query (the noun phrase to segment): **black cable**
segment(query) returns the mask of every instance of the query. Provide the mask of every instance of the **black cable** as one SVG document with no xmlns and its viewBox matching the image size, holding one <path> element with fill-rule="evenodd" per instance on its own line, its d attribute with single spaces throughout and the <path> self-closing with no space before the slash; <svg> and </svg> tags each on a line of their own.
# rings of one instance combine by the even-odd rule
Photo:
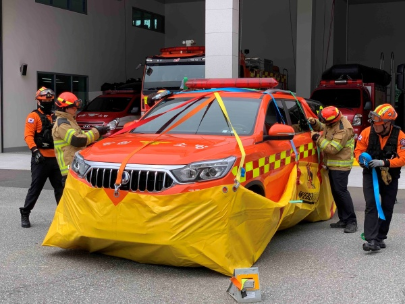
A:
<svg viewBox="0 0 405 304">
<path fill-rule="evenodd" d="M 291 13 L 291 0 L 289 0 L 289 8 L 290 24 L 291 37 L 293 52 L 293 57 L 294 67 L 296 70 L 296 65 L 295 50 L 293 34 L 292 18 Z"/>
<path fill-rule="evenodd" d="M 332 4 L 331 13 L 331 18 L 329 30 L 329 34 L 327 50 L 325 64 L 325 70 L 326 70 L 328 58 L 329 49 L 331 36 L 332 27 L 334 18 L 334 14 L 335 0 L 333 0 Z"/>
<path fill-rule="evenodd" d="M 127 32 L 126 15 L 126 0 L 124 0 L 124 61 L 125 81 L 127 81 L 127 46 Z"/>
</svg>

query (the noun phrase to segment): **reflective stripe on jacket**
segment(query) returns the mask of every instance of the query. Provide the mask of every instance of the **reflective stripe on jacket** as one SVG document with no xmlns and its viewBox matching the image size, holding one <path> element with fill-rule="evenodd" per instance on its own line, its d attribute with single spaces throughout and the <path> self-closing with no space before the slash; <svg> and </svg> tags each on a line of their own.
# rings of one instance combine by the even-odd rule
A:
<svg viewBox="0 0 405 304">
<path fill-rule="evenodd" d="M 352 125 L 346 118 L 342 116 L 341 120 L 331 125 L 325 125 L 316 120 L 316 124 L 312 127 L 317 131 L 324 130 L 323 134 L 318 138 L 317 143 L 323 155 L 324 164 L 331 170 L 351 170 L 354 158 L 353 156 L 354 146 L 354 133 Z"/>
<path fill-rule="evenodd" d="M 59 166 L 62 175 L 68 175 L 69 166 L 73 162 L 74 154 L 78 151 L 84 149 L 88 145 L 97 140 L 100 136 L 97 129 L 93 128 L 89 131 L 85 132 L 81 130 L 74 117 L 68 113 L 60 111 L 55 112 L 57 118 L 52 131 L 52 135 L 54 140 L 54 144 L 55 152 Z"/>
</svg>

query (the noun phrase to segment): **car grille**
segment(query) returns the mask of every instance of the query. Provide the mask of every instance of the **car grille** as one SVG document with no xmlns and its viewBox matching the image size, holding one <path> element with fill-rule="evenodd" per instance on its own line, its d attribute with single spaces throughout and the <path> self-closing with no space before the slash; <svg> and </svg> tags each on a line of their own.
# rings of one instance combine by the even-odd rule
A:
<svg viewBox="0 0 405 304">
<path fill-rule="evenodd" d="M 130 178 L 128 184 L 121 184 L 120 190 L 126 190 L 136 192 L 136 191 L 143 192 L 160 192 L 169 188 L 173 185 L 174 181 L 167 172 L 163 171 L 149 170 L 124 170 L 129 173 Z M 93 187 L 114 189 L 114 185 L 117 177 L 118 169 L 102 168 L 91 168 L 87 173 L 85 178 Z"/>
</svg>

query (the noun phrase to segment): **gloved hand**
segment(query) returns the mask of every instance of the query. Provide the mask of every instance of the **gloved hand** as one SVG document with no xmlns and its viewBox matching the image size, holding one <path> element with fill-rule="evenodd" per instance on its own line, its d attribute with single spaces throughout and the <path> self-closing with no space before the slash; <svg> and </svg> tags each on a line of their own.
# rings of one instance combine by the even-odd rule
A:
<svg viewBox="0 0 405 304">
<path fill-rule="evenodd" d="M 382 160 L 375 159 L 371 160 L 368 164 L 368 165 L 370 168 L 383 167 L 385 164 L 386 163 Z"/>
<path fill-rule="evenodd" d="M 33 149 L 32 151 L 32 155 L 34 158 L 35 163 L 37 164 L 41 163 L 46 160 L 45 159 L 38 149 Z"/>
<path fill-rule="evenodd" d="M 316 119 L 312 117 L 310 117 L 309 119 L 308 117 L 308 121 L 311 125 L 315 125 L 316 123 Z"/>
<path fill-rule="evenodd" d="M 320 134 L 316 132 L 312 131 L 311 132 L 311 137 L 313 141 L 317 141 L 320 136 Z"/>
<path fill-rule="evenodd" d="M 100 135 L 101 136 L 107 133 L 110 129 L 108 126 L 95 126 L 95 127 L 99 133 Z"/>
<path fill-rule="evenodd" d="M 359 163 L 360 167 L 364 169 L 368 169 L 367 168 L 363 163 Z"/>
</svg>

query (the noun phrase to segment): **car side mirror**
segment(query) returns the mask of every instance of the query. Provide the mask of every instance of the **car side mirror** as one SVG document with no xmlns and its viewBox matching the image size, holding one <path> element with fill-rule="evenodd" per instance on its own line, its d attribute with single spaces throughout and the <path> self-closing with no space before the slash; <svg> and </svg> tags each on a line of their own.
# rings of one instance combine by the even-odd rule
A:
<svg viewBox="0 0 405 304">
<path fill-rule="evenodd" d="M 264 135 L 263 138 L 264 141 L 269 140 L 289 140 L 293 139 L 295 134 L 294 130 L 291 126 L 277 123 L 271 126 L 268 131 L 268 135 Z"/>
<path fill-rule="evenodd" d="M 366 101 L 365 103 L 364 110 L 371 110 L 372 109 L 372 105 L 371 101 Z"/>
</svg>

